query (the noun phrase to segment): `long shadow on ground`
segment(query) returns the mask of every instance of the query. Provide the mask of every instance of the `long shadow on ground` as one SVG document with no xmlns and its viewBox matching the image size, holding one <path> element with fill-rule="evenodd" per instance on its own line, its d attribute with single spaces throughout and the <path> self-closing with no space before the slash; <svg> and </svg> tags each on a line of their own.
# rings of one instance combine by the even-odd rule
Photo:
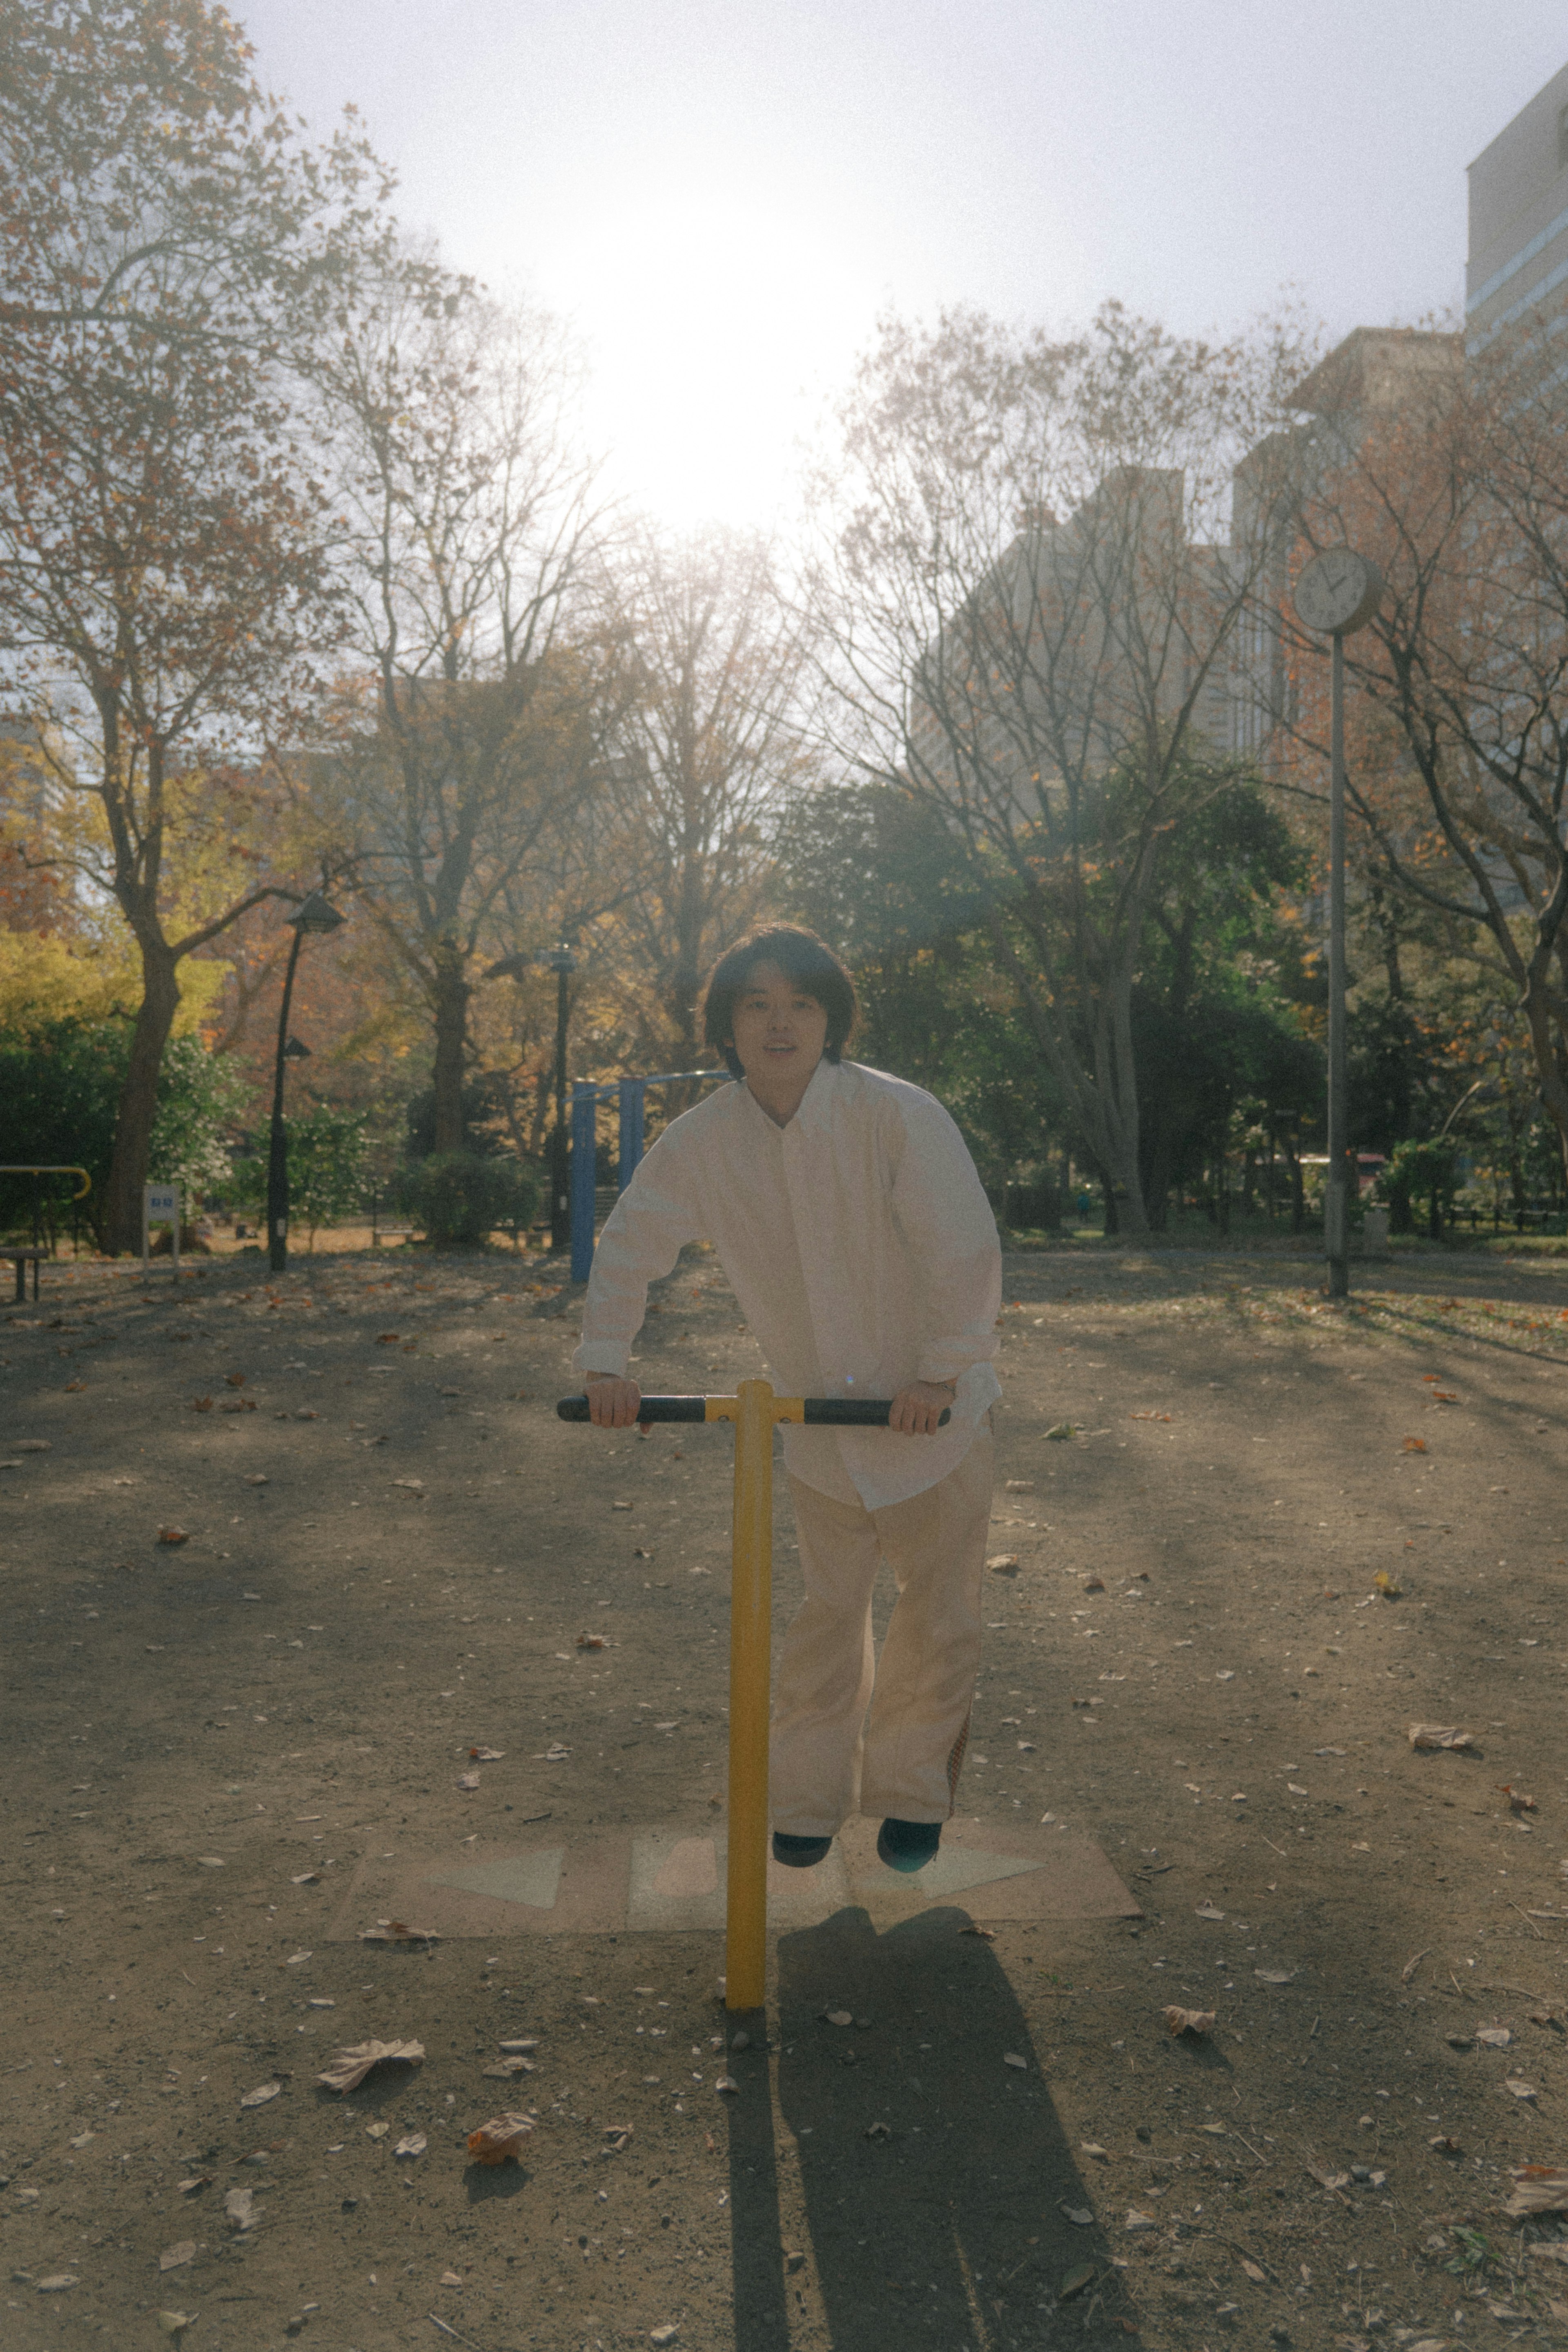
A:
<svg viewBox="0 0 1568 2352">
<path fill-rule="evenodd" d="M 878 1937 L 862 1909 L 847 1908 L 819 1927 L 783 1937 L 779 1945 L 780 2116 L 796 2140 L 806 2205 L 808 2243 L 791 2248 L 781 2238 L 771 2118 L 736 2102 L 730 2137 L 737 2346 L 781 2346 L 813 2272 L 837 2352 L 906 2352 L 913 2344 L 941 2352 L 1020 2352 L 1058 2340 L 1132 2342 L 1125 2301 L 1096 2228 L 1072 2224 L 1064 2210 L 1090 2206 L 1012 1989 L 984 1937 L 962 1936 L 969 1916 L 960 1909 L 932 1910 Z"/>
</svg>

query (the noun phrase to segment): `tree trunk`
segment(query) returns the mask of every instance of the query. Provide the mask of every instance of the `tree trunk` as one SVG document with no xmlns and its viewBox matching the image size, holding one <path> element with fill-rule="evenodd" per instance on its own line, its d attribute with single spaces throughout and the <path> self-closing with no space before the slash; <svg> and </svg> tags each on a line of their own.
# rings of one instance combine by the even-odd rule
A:
<svg viewBox="0 0 1568 2352">
<path fill-rule="evenodd" d="M 467 1146 L 463 1098 L 466 1042 L 466 1009 L 471 992 L 465 975 L 462 958 L 454 951 L 446 950 L 437 959 L 434 973 L 434 1150 L 437 1154 L 461 1154 Z"/>
<path fill-rule="evenodd" d="M 141 942 L 143 991 L 133 1031 L 131 1055 L 120 1101 L 105 1200 L 105 1244 L 110 1255 L 139 1253 L 141 1247 L 142 1188 L 148 1180 L 151 1135 L 157 1107 L 157 1089 L 162 1055 L 180 999 L 175 958 L 162 940 L 143 938 Z"/>
</svg>

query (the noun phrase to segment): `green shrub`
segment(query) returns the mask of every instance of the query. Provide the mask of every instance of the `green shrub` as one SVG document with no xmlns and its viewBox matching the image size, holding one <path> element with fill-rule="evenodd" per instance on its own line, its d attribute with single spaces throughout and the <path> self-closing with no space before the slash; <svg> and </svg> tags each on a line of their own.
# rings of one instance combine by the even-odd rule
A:
<svg viewBox="0 0 1568 2352">
<path fill-rule="evenodd" d="M 406 1171 L 399 1187 L 403 1205 L 421 1225 L 427 1240 L 437 1245 L 477 1246 L 498 1226 L 522 1226 L 531 1221 L 540 1190 L 537 1172 L 513 1159 L 465 1154 L 432 1155 Z"/>
</svg>

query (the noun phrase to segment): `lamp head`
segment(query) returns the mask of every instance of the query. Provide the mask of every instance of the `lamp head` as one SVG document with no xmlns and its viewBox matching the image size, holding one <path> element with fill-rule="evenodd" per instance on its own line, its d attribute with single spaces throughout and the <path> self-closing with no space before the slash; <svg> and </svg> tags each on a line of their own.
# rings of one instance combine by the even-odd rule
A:
<svg viewBox="0 0 1568 2352">
<path fill-rule="evenodd" d="M 296 912 L 288 920 L 292 927 L 304 933 L 325 934 L 336 929 L 346 919 L 333 908 L 319 892 L 312 891 L 300 903 Z"/>
</svg>

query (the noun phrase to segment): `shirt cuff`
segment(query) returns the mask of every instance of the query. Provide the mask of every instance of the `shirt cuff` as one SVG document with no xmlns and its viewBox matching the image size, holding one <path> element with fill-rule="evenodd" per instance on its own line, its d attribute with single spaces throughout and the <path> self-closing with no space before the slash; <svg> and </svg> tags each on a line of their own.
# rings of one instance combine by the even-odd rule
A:
<svg viewBox="0 0 1568 2352">
<path fill-rule="evenodd" d="M 570 1366 L 576 1372 L 607 1374 L 624 1379 L 629 1360 L 629 1345 L 608 1339 L 590 1340 L 585 1339 L 573 1354 Z"/>
</svg>

